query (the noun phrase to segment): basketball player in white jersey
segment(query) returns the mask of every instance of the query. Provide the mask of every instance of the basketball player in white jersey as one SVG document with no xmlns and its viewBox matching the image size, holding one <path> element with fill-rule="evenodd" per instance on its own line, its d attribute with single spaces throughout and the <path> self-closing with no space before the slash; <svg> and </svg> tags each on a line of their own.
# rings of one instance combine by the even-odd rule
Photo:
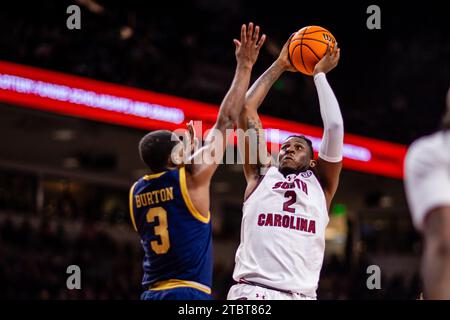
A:
<svg viewBox="0 0 450 320">
<path fill-rule="evenodd" d="M 244 200 L 241 233 L 241 242 L 236 254 L 233 278 L 237 283 L 229 290 L 228 299 L 268 299 L 277 300 L 316 299 L 316 292 L 325 251 L 325 229 L 329 221 L 328 210 L 337 188 L 342 165 L 343 121 L 337 100 L 327 81 L 325 74 L 334 68 L 339 61 L 340 51 L 336 45 L 334 50 L 329 46 L 326 55 L 316 64 L 313 76 L 319 99 L 321 116 L 324 124 L 324 132 L 318 159 L 315 160 L 311 141 L 302 136 L 288 137 L 282 145 L 278 158 L 279 166 L 266 166 L 249 163 L 248 152 L 245 152 L 244 171 L 247 183 Z M 258 146 L 267 150 L 260 119 L 257 111 L 274 82 L 286 71 L 295 71 L 288 58 L 288 41 L 284 46 L 278 58 L 247 92 L 245 107 L 239 119 L 239 129 L 254 129 L 258 131 Z M 247 138 L 245 147 L 249 148 Z M 299 116 L 302 111 L 299 105 Z"/>
<path fill-rule="evenodd" d="M 450 89 L 447 95 L 447 112 L 443 122 L 442 130 L 428 136 L 420 138 L 409 147 L 405 161 L 405 189 L 414 225 L 424 236 L 424 247 L 422 261 L 422 275 L 425 299 L 443 299 L 450 300 Z"/>
</svg>

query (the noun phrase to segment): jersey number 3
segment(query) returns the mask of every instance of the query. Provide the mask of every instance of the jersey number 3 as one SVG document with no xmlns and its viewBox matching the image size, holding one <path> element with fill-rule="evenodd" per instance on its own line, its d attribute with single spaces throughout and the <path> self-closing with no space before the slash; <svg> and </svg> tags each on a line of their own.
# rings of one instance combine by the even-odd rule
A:
<svg viewBox="0 0 450 320">
<path fill-rule="evenodd" d="M 160 241 L 155 240 L 151 242 L 151 249 L 157 254 L 166 254 L 170 247 L 170 243 L 168 230 L 167 217 L 167 212 L 161 207 L 156 207 L 150 209 L 147 214 L 147 222 L 152 224 L 155 220 L 155 217 L 158 217 L 159 224 L 154 227 L 155 236 L 156 235 L 160 237 Z"/>
</svg>

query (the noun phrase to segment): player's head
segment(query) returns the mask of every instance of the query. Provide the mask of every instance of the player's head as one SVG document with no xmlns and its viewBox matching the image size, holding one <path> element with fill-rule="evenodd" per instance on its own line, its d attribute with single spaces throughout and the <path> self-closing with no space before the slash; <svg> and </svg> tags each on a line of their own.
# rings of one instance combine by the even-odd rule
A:
<svg viewBox="0 0 450 320">
<path fill-rule="evenodd" d="M 314 159 L 314 153 L 311 140 L 302 135 L 292 135 L 287 138 L 283 143 L 281 147 L 280 152 L 278 156 L 279 164 L 279 171 L 284 174 L 297 173 L 315 167 L 316 163 Z"/>
<path fill-rule="evenodd" d="M 446 129 L 450 129 L 450 87 L 447 94 L 447 107 L 446 112 L 443 119 L 442 124 L 443 128 Z"/>
<path fill-rule="evenodd" d="M 154 174 L 160 172 L 176 167 L 181 161 L 175 161 L 183 158 L 183 152 L 182 143 L 176 134 L 167 130 L 158 130 L 147 134 L 140 140 L 139 147 L 139 153 L 142 160 Z"/>
</svg>

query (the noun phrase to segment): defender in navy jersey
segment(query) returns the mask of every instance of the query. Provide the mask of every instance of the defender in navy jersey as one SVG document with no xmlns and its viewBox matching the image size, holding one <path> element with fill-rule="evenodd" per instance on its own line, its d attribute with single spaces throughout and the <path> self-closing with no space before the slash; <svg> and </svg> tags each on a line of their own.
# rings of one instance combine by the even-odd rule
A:
<svg viewBox="0 0 450 320">
<path fill-rule="evenodd" d="M 141 235 L 141 240 L 145 255 L 143 266 L 144 270 L 143 287 L 153 291 L 159 291 L 184 286 L 197 289 L 191 293 L 201 297 L 208 298 L 211 292 L 212 272 L 212 245 L 210 215 L 208 211 L 206 217 L 196 210 L 190 199 L 186 183 L 186 171 L 185 166 L 175 170 L 170 170 L 157 174 L 144 176 L 133 185 L 131 194 L 130 203 L 133 209 L 132 219 L 134 224 Z"/>
<path fill-rule="evenodd" d="M 140 298 L 149 300 L 162 299 L 211 299 L 212 273 L 212 243 L 209 204 L 209 189 L 211 178 L 218 166 L 217 162 L 208 161 L 213 153 L 215 159 L 222 158 L 226 145 L 225 129 L 232 129 L 238 119 L 243 107 L 253 65 L 265 40 L 265 35 L 259 36 L 259 27 L 251 24 L 241 26 L 241 41 L 235 40 L 237 65 L 235 75 L 231 86 L 220 107 L 217 121 L 205 140 L 204 146 L 190 157 L 185 156 L 183 145 L 179 138 L 172 132 L 163 130 L 152 132 L 143 137 L 139 145 L 140 157 L 152 172 L 137 181 L 130 190 L 130 203 L 131 219 L 134 227 L 139 233 L 145 254 L 143 266 L 144 274 L 142 283 L 144 291 Z M 189 126 L 191 149 L 195 140 L 193 126 Z M 219 133 L 222 137 L 222 147 L 219 151 L 215 140 L 220 138 Z"/>
</svg>

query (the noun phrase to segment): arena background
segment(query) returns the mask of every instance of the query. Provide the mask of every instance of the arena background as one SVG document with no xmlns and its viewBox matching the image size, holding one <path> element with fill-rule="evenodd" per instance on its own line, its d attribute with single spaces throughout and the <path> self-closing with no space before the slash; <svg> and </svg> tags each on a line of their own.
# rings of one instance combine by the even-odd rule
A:
<svg viewBox="0 0 450 320">
<path fill-rule="evenodd" d="M 331 30 L 342 49 L 340 65 L 327 76 L 340 102 L 347 134 L 359 136 L 352 142 L 375 148 L 380 152 L 378 162 L 366 167 L 348 159 L 333 206 L 327 236 L 327 249 L 318 292 L 319 299 L 416 299 L 422 291 L 419 274 L 421 239 L 412 227 L 403 189 L 399 159 L 414 138 L 435 131 L 445 107 L 445 97 L 450 81 L 450 32 L 444 2 L 432 1 L 422 5 L 411 2 L 336 2 L 294 1 L 265 3 L 256 1 L 192 0 L 179 2 L 127 1 L 2 1 L 0 13 L 0 73 L 1 79 L 0 98 L 0 299 L 138 299 L 140 292 L 142 253 L 138 237 L 131 227 L 128 210 L 128 191 L 132 182 L 146 172 L 137 154 L 137 142 L 149 130 L 181 126 L 192 118 L 214 112 L 229 87 L 235 65 L 233 38 L 238 36 L 240 24 L 252 21 L 260 25 L 268 40 L 253 71 L 253 80 L 263 72 L 277 56 L 278 50 L 291 33 L 306 25 L 319 25 Z M 191 99 L 174 101 L 185 111 L 185 119 L 178 124 L 161 121 L 133 121 L 125 117 L 109 117 L 94 109 L 83 113 L 69 104 L 44 102 L 20 89 L 13 92 L 5 86 L 6 75 L 50 82 L 82 83 L 131 98 L 137 92 L 122 86 Z M 232 283 L 231 275 L 240 232 L 241 206 L 245 183 L 240 165 L 221 166 L 214 178 L 211 191 L 214 238 L 214 297 L 223 299 Z M 317 127 L 322 125 L 314 86 L 311 78 L 298 74 L 285 74 L 275 85 L 261 108 L 261 113 L 275 117 L 280 125 L 287 124 L 283 119 Z M 66 267 L 72 264 L 80 266 L 82 273 L 82 290 L 68 290 L 66 286 Z M 380 265 L 382 273 L 381 290 L 368 290 L 366 267 L 372 264 Z M 68 30 L 66 9 L 71 3 L 81 6 L 81 30 Z M 381 30 L 368 30 L 366 7 L 375 3 L 381 7 Z M 390 154 L 396 152 L 397 162 L 390 165 Z M 150 104 L 154 96 L 139 92 Z M 116 91 L 102 82 L 121 85 Z M 83 77 L 66 79 L 62 74 Z M 87 78 L 103 81 L 91 84 Z M 360 136 L 377 140 L 358 140 Z M 58 71 L 57 75 L 42 70 Z M 165 96 L 157 101 L 173 98 Z"/>
</svg>

